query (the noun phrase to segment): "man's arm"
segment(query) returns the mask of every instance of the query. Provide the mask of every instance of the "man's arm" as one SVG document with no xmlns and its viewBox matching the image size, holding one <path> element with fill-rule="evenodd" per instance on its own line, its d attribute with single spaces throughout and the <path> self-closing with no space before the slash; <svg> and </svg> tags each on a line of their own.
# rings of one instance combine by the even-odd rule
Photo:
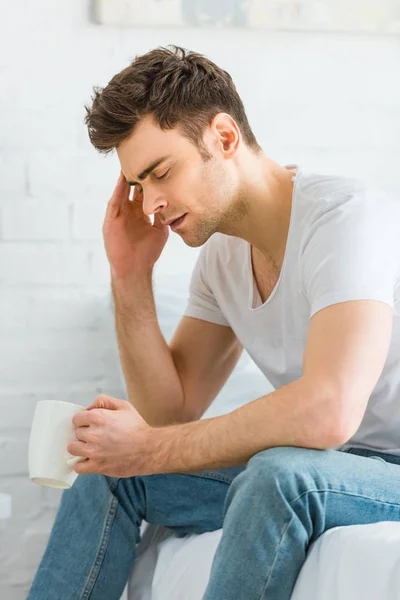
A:
<svg viewBox="0 0 400 600">
<path fill-rule="evenodd" d="M 186 422 L 200 418 L 225 383 L 237 362 L 242 351 L 242 347 L 230 327 L 188 317 L 183 317 L 169 345 L 163 336 L 157 318 L 153 294 L 151 273 L 129 281 L 113 279 L 112 285 L 115 307 L 115 321 L 120 358 L 130 401 L 148 424 L 157 427 Z"/>
<path fill-rule="evenodd" d="M 153 432 L 152 455 L 149 459 L 152 473 L 191 472 L 214 469 L 245 464 L 256 453 L 269 448 L 281 446 L 293 446 L 318 449 L 328 449 L 345 443 L 357 430 L 363 417 L 369 397 L 379 378 L 387 356 L 392 330 L 392 308 L 384 302 L 358 300 L 331 305 L 315 314 L 311 319 L 304 356 L 302 377 L 265 396 L 251 402 L 228 414 L 211 419 L 167 427 Z"/>
<path fill-rule="evenodd" d="M 115 310 L 115 326 L 121 365 L 126 383 L 129 400 L 149 425 L 157 426 L 186 421 L 183 389 L 168 346 L 161 332 L 157 318 L 152 287 L 152 272 L 127 280 L 111 279 Z"/>
</svg>

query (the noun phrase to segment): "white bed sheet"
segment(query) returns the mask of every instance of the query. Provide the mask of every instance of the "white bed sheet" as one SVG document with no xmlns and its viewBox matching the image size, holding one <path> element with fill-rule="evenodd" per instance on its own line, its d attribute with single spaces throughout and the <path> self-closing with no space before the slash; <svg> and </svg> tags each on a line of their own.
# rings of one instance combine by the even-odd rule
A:
<svg viewBox="0 0 400 600">
<path fill-rule="evenodd" d="M 338 527 L 325 532 L 310 548 L 305 562 L 299 575 L 291 600 L 400 600 L 400 522 L 381 522 L 373 524 Z M 142 530 L 143 536 L 137 550 L 137 559 L 128 583 L 128 600 L 201 600 L 208 582 L 213 558 L 223 530 L 200 534 L 192 534 L 180 537 L 166 528 L 145 523 Z"/>
</svg>

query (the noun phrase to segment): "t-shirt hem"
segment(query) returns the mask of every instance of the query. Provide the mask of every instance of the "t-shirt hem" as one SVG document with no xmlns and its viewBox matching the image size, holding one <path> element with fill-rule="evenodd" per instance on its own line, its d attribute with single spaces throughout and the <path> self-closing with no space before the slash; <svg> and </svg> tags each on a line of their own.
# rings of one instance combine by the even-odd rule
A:
<svg viewBox="0 0 400 600">
<path fill-rule="evenodd" d="M 230 326 L 229 322 L 223 317 L 214 313 L 214 312 L 202 309 L 198 309 L 193 307 L 189 307 L 184 311 L 183 315 L 192 317 L 211 322 L 217 324 L 226 326 Z"/>
<path fill-rule="evenodd" d="M 333 305 L 341 302 L 355 300 L 375 300 L 384 302 L 388 304 L 394 309 L 393 291 L 390 292 L 381 290 L 356 289 L 358 290 L 345 291 L 337 292 L 324 295 L 323 297 L 313 303 L 311 309 L 310 318 L 317 312 L 330 305 Z"/>
</svg>

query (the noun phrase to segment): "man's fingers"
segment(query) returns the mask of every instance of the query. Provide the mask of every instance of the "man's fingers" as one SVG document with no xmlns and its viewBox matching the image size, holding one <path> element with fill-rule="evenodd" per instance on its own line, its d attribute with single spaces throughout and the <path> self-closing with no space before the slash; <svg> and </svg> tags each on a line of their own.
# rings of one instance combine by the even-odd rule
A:
<svg viewBox="0 0 400 600">
<path fill-rule="evenodd" d="M 90 411 L 80 411 L 74 414 L 72 418 L 72 422 L 75 427 L 81 427 L 93 425 L 95 421 L 93 420 L 95 419 L 94 414 L 95 414 L 92 410 Z"/>
<path fill-rule="evenodd" d="M 134 192 L 132 200 L 135 202 L 142 203 L 143 201 L 143 194 L 142 190 L 136 187 L 134 188 Z"/>
<path fill-rule="evenodd" d="M 110 203 L 115 205 L 119 205 L 121 201 L 129 199 L 130 187 L 125 178 L 121 170 L 120 175 L 118 179 L 117 183 L 110 201 Z"/>
<path fill-rule="evenodd" d="M 129 200 L 130 188 L 129 184 L 126 181 L 125 177 L 121 170 L 121 172 L 112 196 L 108 204 L 105 218 L 106 220 L 116 218 L 120 212 L 121 206 L 125 202 Z"/>
<path fill-rule="evenodd" d="M 84 460 L 86 461 L 81 461 L 75 464 L 74 469 L 75 472 L 79 474 L 86 474 L 97 473 L 93 464 L 93 461 L 89 460 Z"/>
<path fill-rule="evenodd" d="M 66 449 L 71 455 L 75 456 L 86 457 L 86 453 L 88 447 L 86 442 L 78 441 L 73 441 L 68 444 Z"/>
</svg>

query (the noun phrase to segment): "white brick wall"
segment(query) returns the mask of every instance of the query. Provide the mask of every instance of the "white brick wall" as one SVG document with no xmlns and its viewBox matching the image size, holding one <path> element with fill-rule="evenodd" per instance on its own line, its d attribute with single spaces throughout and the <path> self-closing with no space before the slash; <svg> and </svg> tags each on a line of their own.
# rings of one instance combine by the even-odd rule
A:
<svg viewBox="0 0 400 600">
<path fill-rule="evenodd" d="M 88 405 L 100 392 L 123 398 L 125 393 L 119 377 L 117 350 L 109 308 L 109 272 L 102 242 L 101 229 L 105 208 L 119 171 L 117 158 L 99 156 L 90 145 L 83 123 L 85 102 L 90 100 L 92 85 L 103 85 L 133 57 L 156 46 L 176 43 L 205 53 L 232 73 L 244 100 L 252 124 L 266 153 L 282 163 L 299 162 L 315 170 L 359 175 L 399 193 L 400 125 L 400 47 L 397 39 L 383 38 L 255 32 L 208 32 L 177 30 L 136 30 L 99 27 L 90 22 L 88 1 L 55 2 L 51 0 L 0 1 L 0 287 L 0 492 L 9 492 L 13 498 L 13 517 L 0 533 L 0 599 L 24 600 L 43 551 L 62 492 L 30 483 L 27 470 L 27 447 L 34 406 L 39 399 L 56 398 Z M 197 254 L 172 237 L 158 267 L 161 293 L 170 280 L 167 272 L 188 274 Z"/>
</svg>

